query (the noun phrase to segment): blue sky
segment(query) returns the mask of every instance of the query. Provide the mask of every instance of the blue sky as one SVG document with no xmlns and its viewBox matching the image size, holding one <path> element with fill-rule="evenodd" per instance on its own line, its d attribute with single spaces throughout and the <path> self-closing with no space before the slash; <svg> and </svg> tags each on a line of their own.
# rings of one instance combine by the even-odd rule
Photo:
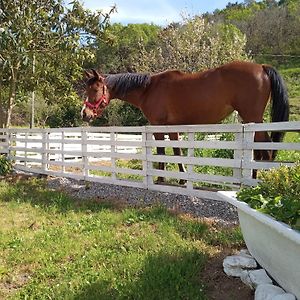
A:
<svg viewBox="0 0 300 300">
<path fill-rule="evenodd" d="M 84 7 L 88 8 L 92 10 L 103 9 L 106 11 L 115 3 L 117 7 L 117 13 L 112 14 L 111 21 L 114 22 L 119 22 L 124 24 L 133 23 L 154 23 L 160 25 L 168 25 L 170 22 L 182 20 L 181 14 L 192 16 L 204 13 L 208 11 L 211 12 L 218 8 L 219 9 L 223 9 L 230 0 L 185 0 L 181 1 L 177 0 L 100 0 L 83 0 Z M 236 0 L 231 0 L 231 2 L 236 2 Z M 242 2 L 241 0 L 237 2 Z"/>
</svg>

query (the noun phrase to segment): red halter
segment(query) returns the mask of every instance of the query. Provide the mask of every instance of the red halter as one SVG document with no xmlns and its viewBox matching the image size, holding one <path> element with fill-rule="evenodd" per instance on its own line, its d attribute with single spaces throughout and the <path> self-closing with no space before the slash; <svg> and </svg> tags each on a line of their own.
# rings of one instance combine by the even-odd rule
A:
<svg viewBox="0 0 300 300">
<path fill-rule="evenodd" d="M 92 103 L 87 100 L 84 101 L 84 105 L 91 109 L 95 114 L 97 111 L 97 110 L 102 103 L 103 103 L 105 107 L 109 104 L 108 99 L 107 100 L 106 95 L 102 95 L 99 100 L 95 101 L 97 102 Z"/>
<path fill-rule="evenodd" d="M 109 103 L 109 99 L 107 99 L 106 94 L 106 86 L 103 86 L 103 93 L 101 97 L 95 102 L 92 103 L 87 100 L 84 101 L 84 105 L 92 110 L 94 114 L 97 114 L 97 111 L 100 105 L 103 104 L 103 108 L 105 108 Z"/>
</svg>

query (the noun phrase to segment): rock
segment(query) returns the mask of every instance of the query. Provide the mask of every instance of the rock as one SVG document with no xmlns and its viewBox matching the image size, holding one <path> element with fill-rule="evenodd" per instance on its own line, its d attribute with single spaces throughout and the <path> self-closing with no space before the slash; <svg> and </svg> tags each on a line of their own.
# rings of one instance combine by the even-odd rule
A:
<svg viewBox="0 0 300 300">
<path fill-rule="evenodd" d="M 243 269 L 247 269 L 256 268 L 257 266 L 255 259 L 248 257 L 235 255 L 233 256 L 229 256 L 224 259 L 223 264 L 224 272 L 229 276 L 239 277 L 242 275 Z"/>
<path fill-rule="evenodd" d="M 241 249 L 238 253 L 237 255 L 240 256 L 251 258 L 252 258 L 252 257 L 249 251 L 247 250 L 249 249 Z"/>
<path fill-rule="evenodd" d="M 253 289 L 255 289 L 258 285 L 263 284 L 272 284 L 272 281 L 270 277 L 269 277 L 264 269 L 259 269 L 257 270 L 244 270 L 240 276 L 242 281 Z"/>
<path fill-rule="evenodd" d="M 271 299 L 274 300 L 296 300 L 296 298 L 293 294 L 287 293 L 279 295 L 278 295 Z"/>
<path fill-rule="evenodd" d="M 223 264 L 224 265 L 235 267 L 239 267 L 247 269 L 256 268 L 257 266 L 257 264 L 254 258 L 250 258 L 242 256 L 234 255 L 233 256 L 229 256 L 224 259 Z"/>
<path fill-rule="evenodd" d="M 258 286 L 255 292 L 255 296 L 254 300 L 274 300 L 275 297 L 278 296 L 285 294 L 285 291 L 281 288 L 277 286 L 275 286 L 271 284 L 262 284 Z"/>
<path fill-rule="evenodd" d="M 226 275 L 236 277 L 241 277 L 243 270 L 243 269 L 239 267 L 223 266 L 223 269 L 226 274 Z"/>
</svg>

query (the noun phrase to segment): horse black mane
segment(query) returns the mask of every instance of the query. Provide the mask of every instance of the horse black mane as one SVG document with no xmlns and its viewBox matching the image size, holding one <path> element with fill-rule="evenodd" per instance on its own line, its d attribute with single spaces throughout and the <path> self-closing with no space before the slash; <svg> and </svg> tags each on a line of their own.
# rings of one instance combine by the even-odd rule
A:
<svg viewBox="0 0 300 300">
<path fill-rule="evenodd" d="M 141 87 L 145 88 L 146 87 L 150 84 L 150 80 L 151 76 L 148 74 L 128 73 L 125 73 L 121 74 L 115 74 L 105 75 L 105 82 L 108 88 L 109 89 L 113 91 L 117 96 L 121 97 L 133 90 Z"/>
</svg>

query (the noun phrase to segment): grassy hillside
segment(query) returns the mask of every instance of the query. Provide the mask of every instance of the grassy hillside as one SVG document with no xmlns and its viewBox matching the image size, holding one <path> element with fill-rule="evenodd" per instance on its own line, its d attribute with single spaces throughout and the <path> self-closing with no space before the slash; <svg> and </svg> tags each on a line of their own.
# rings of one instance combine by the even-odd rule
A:
<svg viewBox="0 0 300 300">
<path fill-rule="evenodd" d="M 289 95 L 291 112 L 290 115 L 290 120 L 293 121 L 300 121 L 300 68 L 289 68 L 285 69 L 280 69 L 280 73 L 283 77 L 287 86 Z"/>
</svg>

